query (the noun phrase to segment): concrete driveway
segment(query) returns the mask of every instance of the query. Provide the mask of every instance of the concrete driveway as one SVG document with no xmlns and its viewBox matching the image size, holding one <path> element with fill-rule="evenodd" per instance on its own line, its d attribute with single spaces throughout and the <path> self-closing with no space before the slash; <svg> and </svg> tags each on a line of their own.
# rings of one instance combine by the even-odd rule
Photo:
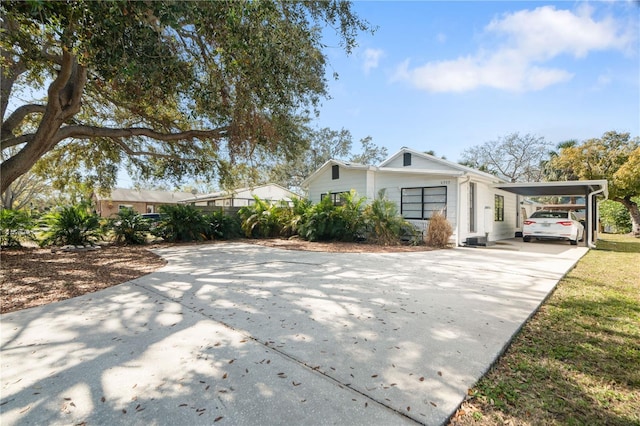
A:
<svg viewBox="0 0 640 426">
<path fill-rule="evenodd" d="M 516 332 L 558 282 L 586 251 L 583 247 L 549 244 L 550 254 L 535 244 L 520 247 L 516 241 L 505 250 L 464 248 L 426 252 L 383 254 L 341 254 L 287 251 L 240 243 L 183 246 L 158 250 L 170 263 L 158 272 L 100 292 L 38 308 L 0 316 L 1 369 L 0 420 L 1 425 L 42 424 L 238 425 L 313 424 L 440 424 L 446 421 Z"/>
</svg>

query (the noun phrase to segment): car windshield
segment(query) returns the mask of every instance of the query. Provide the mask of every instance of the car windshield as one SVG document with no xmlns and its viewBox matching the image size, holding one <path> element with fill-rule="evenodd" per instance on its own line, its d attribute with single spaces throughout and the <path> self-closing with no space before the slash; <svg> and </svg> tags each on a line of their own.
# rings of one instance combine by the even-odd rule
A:
<svg viewBox="0 0 640 426">
<path fill-rule="evenodd" d="M 569 217 L 569 213 L 568 212 L 558 211 L 535 211 L 531 216 L 531 218 L 540 218 L 561 219 L 565 219 Z"/>
</svg>

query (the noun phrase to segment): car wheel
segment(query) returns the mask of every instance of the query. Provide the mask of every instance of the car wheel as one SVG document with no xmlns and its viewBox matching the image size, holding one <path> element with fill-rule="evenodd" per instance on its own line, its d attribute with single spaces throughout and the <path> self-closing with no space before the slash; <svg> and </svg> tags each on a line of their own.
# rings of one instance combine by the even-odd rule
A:
<svg viewBox="0 0 640 426">
<path fill-rule="evenodd" d="M 526 236 L 524 237 L 523 238 L 523 242 L 529 242 L 531 241 L 531 237 L 530 236 Z"/>
<path fill-rule="evenodd" d="M 571 245 L 577 245 L 577 240 L 569 240 Z"/>
</svg>

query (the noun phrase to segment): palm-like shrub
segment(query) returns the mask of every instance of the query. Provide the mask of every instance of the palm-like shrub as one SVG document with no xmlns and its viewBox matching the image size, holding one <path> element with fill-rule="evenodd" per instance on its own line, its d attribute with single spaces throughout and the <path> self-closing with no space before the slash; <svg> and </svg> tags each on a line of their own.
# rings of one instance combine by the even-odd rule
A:
<svg viewBox="0 0 640 426">
<path fill-rule="evenodd" d="M 386 198 L 385 194 L 385 190 L 380 190 L 377 198 L 369 205 L 364 210 L 363 214 L 367 229 L 367 233 L 368 239 L 377 244 L 388 245 L 394 245 L 399 244 L 405 239 L 414 245 L 419 242 L 417 231 L 414 226 L 402 217 L 398 212 L 397 205 Z"/>
<path fill-rule="evenodd" d="M 208 225 L 207 221 L 202 213 L 192 205 L 166 205 L 159 207 L 162 214 L 162 218 L 156 229 L 151 232 L 155 235 L 159 236 L 165 240 L 171 242 L 179 242 L 200 241 L 206 239 L 208 231 Z"/>
<path fill-rule="evenodd" d="M 63 208 L 48 214 L 43 217 L 43 223 L 47 228 L 44 232 L 41 246 L 58 245 L 88 245 L 93 244 L 103 236 L 99 217 L 96 214 L 90 213 L 85 205 L 76 205 Z"/>
<path fill-rule="evenodd" d="M 134 211 L 134 209 L 126 208 L 121 210 L 115 215 L 117 216 L 109 221 L 108 228 L 113 232 L 115 243 L 133 244 L 144 244 L 146 241 L 146 236 L 150 229 L 150 222 Z"/>
<path fill-rule="evenodd" d="M 310 207 L 307 211 L 299 227 L 299 234 L 303 239 L 311 241 L 318 241 L 335 239 L 340 234 L 334 222 L 336 207 L 330 197 L 325 197 L 320 202 Z"/>
<path fill-rule="evenodd" d="M 364 219 L 362 215 L 363 205 L 366 199 L 363 197 L 358 197 L 354 190 L 341 196 L 342 205 L 338 206 L 334 205 L 331 197 L 324 197 L 321 202 L 310 207 L 304 217 L 299 227 L 299 235 L 304 239 L 311 241 L 325 241 L 329 240 L 354 241 L 364 236 Z"/>
<path fill-rule="evenodd" d="M 281 207 L 280 223 L 281 225 L 281 236 L 286 237 L 291 237 L 300 233 L 300 228 L 304 222 L 305 216 L 312 205 L 309 199 L 303 198 L 292 198 L 290 207 L 288 203 L 283 201 Z"/>
<path fill-rule="evenodd" d="M 221 210 L 219 211 L 213 212 L 204 216 L 206 222 L 208 226 L 207 228 L 206 235 L 207 239 L 231 239 L 240 236 L 242 232 L 238 218 L 226 214 Z"/>
<path fill-rule="evenodd" d="M 334 221 L 337 227 L 344 229 L 341 232 L 342 237 L 337 239 L 345 241 L 354 241 L 364 239 L 365 235 L 365 222 L 363 214 L 363 208 L 367 198 L 358 196 L 355 190 L 351 190 L 350 192 L 341 194 L 341 205 L 336 208 L 336 214 Z"/>
<path fill-rule="evenodd" d="M 248 206 L 242 207 L 238 213 L 241 221 L 241 225 L 245 235 L 250 238 L 261 238 L 275 237 L 280 235 L 281 224 L 280 220 L 281 210 L 278 206 L 254 196 L 254 203 Z"/>
<path fill-rule="evenodd" d="M 21 241 L 31 240 L 29 241 L 36 241 L 36 237 L 33 231 L 35 224 L 35 222 L 28 212 L 21 210 L 2 209 L 0 212 L 0 245 L 8 247 L 21 247 Z"/>
</svg>

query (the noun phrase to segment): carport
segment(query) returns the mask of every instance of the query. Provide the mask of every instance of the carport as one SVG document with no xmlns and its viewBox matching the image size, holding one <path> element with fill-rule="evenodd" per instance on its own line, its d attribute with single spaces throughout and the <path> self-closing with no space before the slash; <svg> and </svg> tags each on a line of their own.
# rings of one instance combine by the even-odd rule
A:
<svg viewBox="0 0 640 426">
<path fill-rule="evenodd" d="M 584 240 L 585 246 L 593 248 L 598 223 L 598 216 L 597 201 L 599 196 L 605 199 L 608 197 L 608 184 L 607 180 L 585 180 L 581 181 L 543 182 L 530 182 L 516 183 L 494 184 L 495 188 L 523 196 L 533 197 L 542 196 L 576 196 L 585 197 L 586 210 L 585 213 L 585 225 L 586 237 Z"/>
</svg>

